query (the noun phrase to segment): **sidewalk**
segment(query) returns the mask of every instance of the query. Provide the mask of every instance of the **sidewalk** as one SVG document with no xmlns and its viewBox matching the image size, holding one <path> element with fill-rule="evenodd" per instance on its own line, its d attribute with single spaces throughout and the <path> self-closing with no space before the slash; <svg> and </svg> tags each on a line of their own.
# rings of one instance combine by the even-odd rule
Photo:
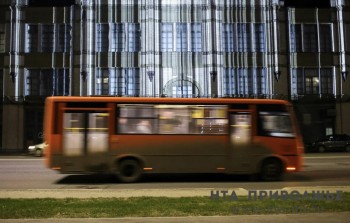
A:
<svg viewBox="0 0 350 223">
<path fill-rule="evenodd" d="M 199 196 L 210 197 L 212 193 L 223 197 L 222 191 L 227 191 L 227 197 L 234 191 L 237 196 L 248 196 L 249 191 L 243 188 L 185 188 L 183 189 L 0 189 L 0 198 L 11 198 L 15 199 L 20 198 L 30 199 L 35 198 L 55 198 L 59 199 L 68 198 L 117 198 L 140 197 L 194 197 Z M 337 191 L 350 192 L 350 186 L 314 186 L 312 187 L 288 187 L 276 190 L 260 190 L 268 192 L 271 191 L 281 193 L 281 191 L 287 191 L 289 195 L 293 191 L 298 191 L 302 196 L 305 191 L 312 194 L 312 191 L 327 192 L 335 194 Z M 259 196 L 259 191 L 256 191 L 256 195 Z"/>
</svg>

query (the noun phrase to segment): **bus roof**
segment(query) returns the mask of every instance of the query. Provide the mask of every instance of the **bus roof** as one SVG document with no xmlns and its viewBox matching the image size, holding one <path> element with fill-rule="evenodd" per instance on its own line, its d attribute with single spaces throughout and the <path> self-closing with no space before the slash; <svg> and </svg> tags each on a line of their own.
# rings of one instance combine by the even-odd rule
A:
<svg viewBox="0 0 350 223">
<path fill-rule="evenodd" d="M 157 103 L 186 104 L 220 104 L 264 104 L 283 104 L 287 105 L 291 104 L 286 100 L 270 99 L 259 99 L 237 98 L 168 98 L 164 97 L 164 98 L 140 97 L 119 97 L 97 96 L 52 96 L 46 98 L 46 101 L 57 102 L 112 102 L 117 103 L 115 102 L 122 103 Z"/>
</svg>

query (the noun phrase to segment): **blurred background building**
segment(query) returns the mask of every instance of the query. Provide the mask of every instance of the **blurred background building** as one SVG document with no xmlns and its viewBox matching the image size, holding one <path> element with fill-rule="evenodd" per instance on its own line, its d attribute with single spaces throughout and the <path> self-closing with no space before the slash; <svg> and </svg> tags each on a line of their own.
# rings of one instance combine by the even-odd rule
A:
<svg viewBox="0 0 350 223">
<path fill-rule="evenodd" d="M 42 128 L 44 98 L 53 95 L 76 96 L 96 95 L 160 97 L 206 97 L 273 98 L 289 100 L 295 105 L 305 142 L 309 142 L 320 136 L 333 133 L 350 133 L 350 80 L 346 80 L 350 67 L 350 0 L 1 0 L 0 5 L 0 94 L 2 105 L 0 109 L 0 150 L 21 150 L 32 144 L 42 142 Z"/>
</svg>

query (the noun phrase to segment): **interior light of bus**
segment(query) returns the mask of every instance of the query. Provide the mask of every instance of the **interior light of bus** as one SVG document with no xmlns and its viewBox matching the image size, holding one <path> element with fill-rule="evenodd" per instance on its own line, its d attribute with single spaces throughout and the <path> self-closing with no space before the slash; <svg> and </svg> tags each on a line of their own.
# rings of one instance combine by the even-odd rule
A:
<svg viewBox="0 0 350 223">
<path fill-rule="evenodd" d="M 294 167 L 287 167 L 286 170 L 289 171 L 295 171 L 297 169 Z"/>
<path fill-rule="evenodd" d="M 148 167 L 146 167 L 144 168 L 143 169 L 143 170 L 148 171 L 150 171 L 154 169 L 150 167 L 146 168 Z"/>
</svg>

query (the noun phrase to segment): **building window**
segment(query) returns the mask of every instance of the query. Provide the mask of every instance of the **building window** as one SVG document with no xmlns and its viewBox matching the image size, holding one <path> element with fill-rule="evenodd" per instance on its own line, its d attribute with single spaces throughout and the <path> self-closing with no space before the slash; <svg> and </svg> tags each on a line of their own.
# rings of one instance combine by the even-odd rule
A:
<svg viewBox="0 0 350 223">
<path fill-rule="evenodd" d="M 320 51 L 323 52 L 331 52 L 333 51 L 332 46 L 332 28 L 330 24 L 321 24 L 319 25 L 320 39 Z"/>
<path fill-rule="evenodd" d="M 317 29 L 316 25 L 310 24 L 306 24 L 308 25 L 303 25 L 303 38 L 304 52 L 318 52 Z"/>
<path fill-rule="evenodd" d="M 255 90 L 255 86 L 256 78 L 254 74 L 255 74 L 255 72 L 254 68 L 248 68 L 244 75 L 245 75 L 246 83 L 246 88 L 245 90 L 247 94 L 248 92 L 248 95 L 252 95 L 256 93 Z"/>
<path fill-rule="evenodd" d="M 70 32 L 71 28 L 70 25 L 60 24 L 56 25 L 50 24 L 26 24 L 25 45 L 25 52 L 44 52 L 48 53 L 57 52 L 68 52 L 70 48 L 71 33 Z"/>
<path fill-rule="evenodd" d="M 183 81 L 183 83 L 180 82 L 182 81 L 178 81 L 177 83 L 176 81 L 176 85 L 172 86 L 172 96 L 175 97 L 192 97 L 193 93 L 192 91 L 192 87 L 191 83 L 187 81 Z"/>
<path fill-rule="evenodd" d="M 255 40 L 255 48 L 254 52 L 265 52 L 265 29 L 264 24 L 256 23 L 255 25 L 254 23 Z"/>
<path fill-rule="evenodd" d="M 319 89 L 319 78 L 317 70 L 313 69 L 305 69 L 304 72 L 304 90 L 305 94 L 317 94 L 320 92 Z"/>
<path fill-rule="evenodd" d="M 96 74 L 96 92 L 95 90 L 96 95 L 118 95 L 122 96 L 126 95 L 133 96 L 138 96 L 140 92 L 140 76 L 138 68 L 98 68 Z"/>
<path fill-rule="evenodd" d="M 39 52 L 53 52 L 54 42 L 54 26 L 52 25 L 41 25 L 41 39 L 40 37 L 41 43 L 41 51 Z"/>
<path fill-rule="evenodd" d="M 54 91 L 53 89 L 54 95 L 60 95 L 65 96 L 69 95 L 70 80 L 69 75 L 69 69 L 63 68 L 59 68 L 61 69 L 55 69 L 54 86 Z"/>
<path fill-rule="evenodd" d="M 316 94 L 334 94 L 333 89 L 333 72 L 331 68 L 311 69 L 313 68 L 297 68 L 292 70 L 292 93 L 297 95 Z"/>
<path fill-rule="evenodd" d="M 201 52 L 202 50 L 202 27 L 200 23 L 192 23 L 191 26 L 191 46 L 192 52 Z"/>
<path fill-rule="evenodd" d="M 231 52 L 235 51 L 235 32 L 234 25 L 229 23 L 226 23 L 222 25 L 222 47 L 224 52 Z"/>
<path fill-rule="evenodd" d="M 266 69 L 264 68 L 257 68 L 255 69 L 256 75 L 256 94 L 260 95 L 264 95 L 267 94 L 266 81 Z"/>
<path fill-rule="evenodd" d="M 294 24 L 296 25 L 291 25 L 290 30 L 290 42 L 291 52 L 302 52 L 302 39 L 301 28 L 301 24 Z"/>
<path fill-rule="evenodd" d="M 140 93 L 140 73 L 138 68 L 126 68 L 124 69 L 125 77 L 126 82 L 127 80 L 126 87 L 126 94 L 132 96 L 138 96 Z"/>
<path fill-rule="evenodd" d="M 251 27 L 249 23 L 238 23 L 237 26 L 237 30 L 238 48 L 238 52 L 251 52 L 252 48 L 251 36 L 252 32 L 251 31 Z"/>
<path fill-rule="evenodd" d="M 109 74 L 111 73 L 110 72 L 108 68 L 103 68 L 105 69 L 97 69 L 96 80 L 96 92 L 94 92 L 98 95 L 109 95 L 109 76 L 113 76 Z"/>
<path fill-rule="evenodd" d="M 236 77 L 237 77 L 236 73 L 236 69 L 234 68 L 224 68 L 224 95 L 227 95 L 231 96 L 237 94 L 237 82 Z"/>
<path fill-rule="evenodd" d="M 224 68 L 224 95 L 239 95 L 243 96 L 262 95 L 266 94 L 266 68 L 257 68 L 251 67 L 253 68 Z"/>
<path fill-rule="evenodd" d="M 290 48 L 291 52 L 333 52 L 332 45 L 332 28 L 330 24 L 319 24 L 319 34 L 318 32 L 316 24 L 294 24 L 290 26 Z"/>
<path fill-rule="evenodd" d="M 188 46 L 187 39 L 188 35 L 187 28 L 187 24 L 185 23 L 177 23 L 176 26 L 176 51 L 180 52 L 184 52 L 188 50 Z"/>
<path fill-rule="evenodd" d="M 125 24 L 127 23 L 115 23 L 109 24 L 96 24 L 96 52 L 109 52 L 107 51 L 115 52 L 120 52 L 124 51 L 131 52 L 136 52 L 140 51 L 141 47 L 141 32 L 139 24 L 131 23 Z"/>
<path fill-rule="evenodd" d="M 27 70 L 26 77 L 26 95 L 29 96 L 43 96 L 52 95 L 50 94 L 53 88 L 52 84 L 53 70 L 49 70 L 49 69 L 45 70 L 35 69 L 29 69 L 31 70 Z"/>
<path fill-rule="evenodd" d="M 108 52 L 109 38 L 108 39 L 109 28 L 109 24 L 96 24 L 96 51 L 99 52 Z"/>
<path fill-rule="evenodd" d="M 161 26 L 161 51 L 164 52 L 169 52 L 173 51 L 173 25 L 170 23 L 162 23 Z"/>
<path fill-rule="evenodd" d="M 26 39 L 25 44 L 26 42 L 25 52 L 38 52 L 38 26 L 39 25 L 35 24 L 28 25 L 30 24 L 26 25 Z"/>
<path fill-rule="evenodd" d="M 125 25 L 123 24 L 117 23 L 114 23 L 110 24 L 111 39 L 111 43 L 110 50 L 113 52 L 120 52 L 124 51 L 124 46 L 126 41 L 125 40 Z"/>
<path fill-rule="evenodd" d="M 235 23 L 237 24 L 224 23 L 222 26 L 222 48 L 224 52 L 265 52 L 265 29 L 264 24 L 256 23 L 252 25 L 248 23 Z M 253 44 L 252 40 L 254 40 L 254 48 Z M 254 35 L 252 38 L 252 33 Z M 254 31 L 251 29 L 254 28 Z M 237 42 L 237 47 L 236 45 Z"/>
<path fill-rule="evenodd" d="M 241 95 L 247 95 L 248 93 L 248 86 L 247 69 L 243 68 L 238 68 L 237 71 L 237 78 L 238 82 L 237 87 L 237 93 Z"/>
<path fill-rule="evenodd" d="M 26 96 L 39 96 L 60 95 L 69 95 L 69 69 L 25 69 L 26 83 Z"/>
<path fill-rule="evenodd" d="M 324 94 L 334 94 L 333 89 L 333 70 L 330 68 L 322 68 L 321 70 L 320 68 L 321 86 L 321 93 Z"/>
<path fill-rule="evenodd" d="M 57 39 L 56 43 L 55 52 L 69 52 L 70 50 L 71 32 L 71 26 L 69 25 L 64 24 L 60 24 L 58 25 L 57 26 L 57 34 L 56 39 Z"/>
<path fill-rule="evenodd" d="M 252 79 L 251 75 L 248 75 L 248 69 L 246 68 L 237 68 L 236 74 L 237 76 L 237 94 L 242 95 L 247 95 L 252 92 L 251 86 L 250 82 L 251 84 Z"/>
<path fill-rule="evenodd" d="M 245 95 L 245 96 L 254 94 L 254 88 L 253 69 L 251 68 L 237 68 L 237 93 L 242 96 Z"/>
<path fill-rule="evenodd" d="M 1 29 L 0 31 L 0 53 L 6 52 L 5 51 L 5 34 Z"/>
<path fill-rule="evenodd" d="M 141 43 L 140 45 L 141 39 L 141 34 L 140 25 L 138 24 L 130 23 L 128 26 L 128 52 L 136 52 L 140 51 L 141 47 Z"/>
</svg>

